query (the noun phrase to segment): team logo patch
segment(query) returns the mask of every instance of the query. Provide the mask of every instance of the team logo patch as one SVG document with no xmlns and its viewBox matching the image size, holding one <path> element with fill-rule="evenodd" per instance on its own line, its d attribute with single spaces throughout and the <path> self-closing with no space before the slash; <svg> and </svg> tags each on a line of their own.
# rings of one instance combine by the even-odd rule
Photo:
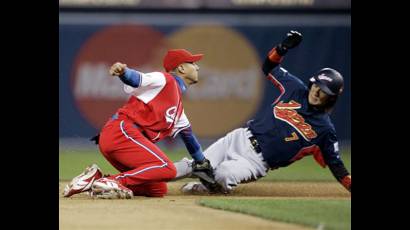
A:
<svg viewBox="0 0 410 230">
<path fill-rule="evenodd" d="M 335 142 L 334 145 L 334 151 L 337 152 L 339 151 L 339 147 L 338 142 Z"/>
<path fill-rule="evenodd" d="M 292 132 L 292 133 L 290 137 L 286 137 L 285 140 L 287 142 L 292 141 L 299 140 L 299 138 L 296 133 L 297 132 Z"/>
<path fill-rule="evenodd" d="M 318 77 L 318 79 L 323 80 L 325 80 L 331 82 L 333 81 L 333 79 L 329 77 L 324 74 L 320 74 Z"/>
<path fill-rule="evenodd" d="M 166 110 L 165 118 L 167 123 L 173 123 L 174 121 L 177 109 L 176 106 L 173 106 Z"/>
<path fill-rule="evenodd" d="M 285 122 L 294 127 L 305 140 L 309 141 L 314 138 L 317 137 L 317 133 L 313 130 L 312 126 L 305 122 L 305 119 L 295 110 L 301 108 L 301 104 L 298 103 L 293 100 L 289 102 L 288 103 L 280 102 L 274 107 L 274 111 L 273 111 L 275 118 L 276 118 Z"/>
</svg>

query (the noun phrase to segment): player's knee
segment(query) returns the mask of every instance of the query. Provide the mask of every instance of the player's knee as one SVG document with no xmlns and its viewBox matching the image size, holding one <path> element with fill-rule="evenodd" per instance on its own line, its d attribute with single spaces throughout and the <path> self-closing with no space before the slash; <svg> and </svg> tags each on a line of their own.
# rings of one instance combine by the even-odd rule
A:
<svg viewBox="0 0 410 230">
<path fill-rule="evenodd" d="M 129 186 L 129 187 L 133 192 L 134 196 L 138 196 L 157 197 L 162 197 L 166 195 L 168 191 L 166 182 L 157 182 L 155 183 L 148 183 L 136 185 Z"/>
<path fill-rule="evenodd" d="M 215 179 L 218 180 L 223 180 L 221 179 L 232 177 L 232 169 L 226 165 L 222 164 L 220 164 L 215 170 Z"/>
<path fill-rule="evenodd" d="M 232 188 L 231 184 L 236 184 L 235 179 L 235 178 L 232 171 L 228 166 L 220 165 L 215 171 L 215 180 L 222 186 L 227 190 L 231 190 Z"/>
<path fill-rule="evenodd" d="M 171 180 L 175 178 L 177 174 L 177 171 L 175 166 L 172 162 L 168 162 L 167 166 L 165 168 L 166 172 L 165 175 L 165 179 L 167 180 Z"/>
<path fill-rule="evenodd" d="M 145 196 L 150 197 L 162 197 L 166 195 L 168 191 L 167 186 L 168 185 L 164 182 L 160 183 L 157 183 L 149 184 L 147 187 L 145 194 Z"/>
<path fill-rule="evenodd" d="M 166 184 L 163 185 L 165 186 L 158 187 L 154 189 L 152 189 L 145 195 L 148 197 L 162 197 L 166 195 L 168 191 Z"/>
</svg>

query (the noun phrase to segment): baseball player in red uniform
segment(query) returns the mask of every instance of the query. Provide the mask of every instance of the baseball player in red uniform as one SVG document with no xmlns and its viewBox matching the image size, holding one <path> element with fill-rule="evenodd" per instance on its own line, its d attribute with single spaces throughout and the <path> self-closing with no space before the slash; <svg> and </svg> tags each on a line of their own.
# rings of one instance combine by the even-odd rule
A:
<svg viewBox="0 0 410 230">
<path fill-rule="evenodd" d="M 154 144 L 168 136 L 175 137 L 179 135 L 185 143 L 188 151 L 194 160 L 194 167 L 197 172 L 209 172 L 212 168 L 208 160 L 204 157 L 201 147 L 192 131 L 191 125 L 184 111 L 182 103 L 182 95 L 187 89 L 187 85 L 198 83 L 198 76 L 199 66 L 195 63 L 202 58 L 203 54 L 194 55 L 183 49 L 169 50 L 164 58 L 163 63 L 166 72 L 158 72 L 144 73 L 128 68 L 126 64 L 118 62 L 112 65 L 110 69 L 110 74 L 119 78 L 124 84 L 124 91 L 131 95 L 127 103 L 116 112 L 107 122 L 95 139 L 102 154 L 120 173 L 112 176 L 102 177 L 101 171 L 98 166 L 94 164 L 86 168 L 84 172 L 75 178 L 65 188 L 63 196 L 69 197 L 75 194 L 88 191 L 91 196 L 99 198 L 130 198 L 134 195 L 157 197 L 163 197 L 167 192 L 166 182 L 174 178 L 176 174 L 175 166 L 161 149 Z"/>
</svg>

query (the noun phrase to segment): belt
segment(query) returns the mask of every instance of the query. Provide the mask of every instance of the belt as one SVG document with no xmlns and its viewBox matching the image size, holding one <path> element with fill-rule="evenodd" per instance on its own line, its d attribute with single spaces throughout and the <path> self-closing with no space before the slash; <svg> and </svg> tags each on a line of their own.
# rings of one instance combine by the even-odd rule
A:
<svg viewBox="0 0 410 230">
<path fill-rule="evenodd" d="M 127 115 L 123 114 L 121 114 L 115 113 L 115 114 L 111 116 L 111 120 L 127 120 L 132 121 Z"/>
<path fill-rule="evenodd" d="M 260 146 L 257 140 L 254 136 L 250 136 L 249 139 L 252 145 L 255 152 L 257 153 L 261 153 L 262 151 Z"/>
<path fill-rule="evenodd" d="M 255 136 L 252 135 L 252 133 L 248 127 L 247 131 L 248 139 L 249 139 L 254 151 L 258 154 L 262 153 L 262 150 Z M 266 169 L 266 172 L 268 172 L 270 168 L 269 164 L 267 163 L 263 157 L 264 156 L 260 156 L 263 164 Z"/>
<path fill-rule="evenodd" d="M 129 120 L 128 116 L 127 116 L 123 114 L 119 115 L 118 113 L 114 113 L 116 114 L 112 115 L 111 120 L 119 120 L 117 119 Z M 144 131 L 137 123 L 133 122 L 134 128 L 137 128 L 140 132 L 144 134 Z"/>
</svg>

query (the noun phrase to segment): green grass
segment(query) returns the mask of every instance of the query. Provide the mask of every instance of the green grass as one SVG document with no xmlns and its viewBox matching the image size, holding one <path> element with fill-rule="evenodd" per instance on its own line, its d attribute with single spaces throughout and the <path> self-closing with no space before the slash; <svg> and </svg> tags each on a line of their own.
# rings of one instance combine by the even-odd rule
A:
<svg viewBox="0 0 410 230">
<path fill-rule="evenodd" d="M 59 178 L 62 180 L 69 180 L 83 171 L 86 166 L 92 163 L 99 165 L 105 174 L 114 174 L 118 172 L 111 166 L 99 152 L 97 148 L 94 150 L 68 150 L 60 149 L 59 158 Z M 267 176 L 261 179 L 261 181 L 336 181 L 328 168 L 323 169 L 317 164 L 311 156 L 308 156 L 287 167 L 274 170 L 269 172 Z M 172 161 L 176 161 L 189 156 L 185 149 L 178 149 L 180 150 L 165 151 Z M 345 153 L 341 155 L 344 162 L 350 172 L 351 166 L 350 153 Z"/>
<path fill-rule="evenodd" d="M 312 156 L 307 156 L 296 162 L 287 167 L 281 168 L 275 170 L 269 171 L 268 175 L 259 181 L 336 181 L 328 167 L 323 168 L 316 162 Z M 351 154 L 347 152 L 340 155 L 345 165 L 349 172 L 351 172 Z"/>
<path fill-rule="evenodd" d="M 351 229 L 351 204 L 350 200 L 275 200 L 265 199 L 261 200 L 223 199 L 204 199 L 199 202 L 201 205 L 213 208 L 243 213 L 248 214 L 266 219 L 279 221 L 298 224 L 316 228 L 321 225 L 325 230 L 344 230 Z"/>
</svg>

